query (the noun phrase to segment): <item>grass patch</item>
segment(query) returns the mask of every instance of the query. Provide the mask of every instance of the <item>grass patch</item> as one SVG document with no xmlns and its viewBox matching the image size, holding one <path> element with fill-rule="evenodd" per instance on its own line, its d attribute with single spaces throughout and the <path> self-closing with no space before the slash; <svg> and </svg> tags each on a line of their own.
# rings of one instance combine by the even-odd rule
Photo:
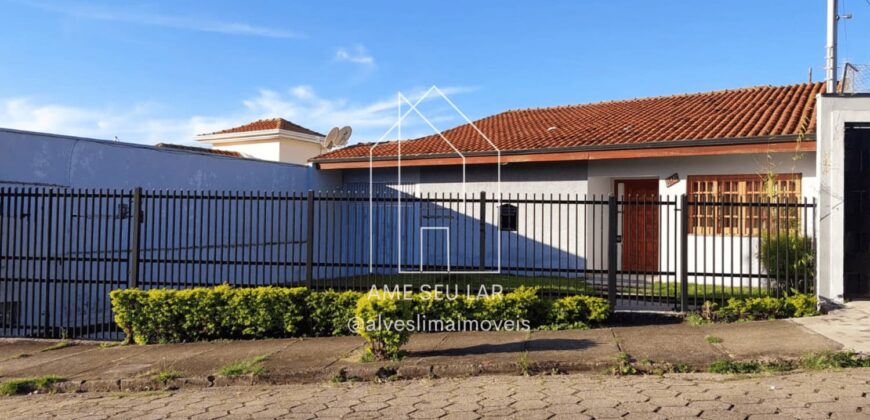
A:
<svg viewBox="0 0 870 420">
<path fill-rule="evenodd" d="M 500 274 L 478 275 L 447 274 L 422 276 L 413 274 L 406 274 L 388 275 L 372 274 L 353 277 L 323 280 L 317 281 L 317 286 L 346 288 L 350 286 L 364 292 L 368 292 L 373 284 L 382 290 L 384 286 L 407 285 L 417 288 L 424 285 L 434 285 L 439 284 L 449 288 L 451 293 L 455 292 L 454 287 L 458 288 L 458 293 L 464 294 L 467 290 L 472 294 L 476 294 L 482 286 L 486 287 L 485 291 L 491 294 L 493 285 L 501 285 L 506 293 L 521 286 L 539 287 L 539 295 L 545 297 L 552 294 L 568 293 L 592 295 L 601 295 L 603 291 L 588 284 L 584 279 L 549 276 L 516 276 Z"/>
<path fill-rule="evenodd" d="M 703 284 L 689 283 L 687 289 L 687 295 L 690 304 L 697 303 L 692 301 L 695 299 L 700 302 L 708 300 L 724 302 L 731 298 L 760 297 L 773 295 L 774 289 L 769 290 L 765 287 L 736 286 L 715 284 Z M 623 292 L 632 295 L 649 295 L 670 297 L 677 299 L 682 295 L 679 282 L 653 282 L 644 286 L 627 289 Z"/>
<path fill-rule="evenodd" d="M 709 365 L 708 370 L 710 373 L 725 374 L 741 374 L 760 373 L 761 371 L 760 363 L 752 361 L 746 362 L 733 361 L 722 359 L 714 362 Z"/>
<path fill-rule="evenodd" d="M 840 369 L 844 368 L 865 367 L 870 367 L 870 358 L 863 357 L 856 353 L 847 351 L 837 352 L 828 351 L 818 353 L 810 354 L 803 356 L 800 360 L 800 366 L 805 369 L 810 370 Z"/>
<path fill-rule="evenodd" d="M 114 392 L 110 394 L 113 398 L 119 399 L 131 397 L 140 397 L 138 398 L 147 397 L 167 396 L 171 394 L 163 390 L 155 391 L 141 391 L 119 392 Z"/>
<path fill-rule="evenodd" d="M 6 361 L 10 360 L 21 359 L 31 357 L 31 355 L 27 353 L 19 353 L 8 357 L 4 359 L 0 359 L 0 361 Z"/>
<path fill-rule="evenodd" d="M 633 375 L 638 374 L 638 369 L 632 364 L 630 355 L 624 352 L 622 352 L 617 355 L 616 360 L 614 365 L 611 369 L 611 374 L 616 376 L 620 376 Z"/>
<path fill-rule="evenodd" d="M 104 342 L 100 343 L 98 347 L 101 349 L 104 349 L 111 348 L 119 346 L 123 344 L 124 343 L 119 341 L 117 342 Z"/>
<path fill-rule="evenodd" d="M 710 335 L 708 335 L 704 337 L 706 341 L 711 344 L 716 344 L 721 343 L 723 342 L 722 338 L 716 336 Z"/>
<path fill-rule="evenodd" d="M 29 394 L 36 391 L 41 392 L 48 391 L 53 384 L 63 382 L 67 379 L 53 375 L 46 375 L 39 377 L 12 379 L 0 383 L 0 395 L 8 396 Z"/>
<path fill-rule="evenodd" d="M 360 362 L 364 363 L 368 363 L 376 361 L 377 359 L 374 353 L 366 346 L 361 355 L 360 356 Z"/>
<path fill-rule="evenodd" d="M 733 361 L 724 359 L 720 359 L 710 364 L 708 368 L 708 372 L 722 374 L 748 374 L 771 373 L 777 373 L 790 371 L 795 369 L 795 363 L 788 361 L 777 360 L 771 361 Z"/>
<path fill-rule="evenodd" d="M 171 369 L 169 370 L 164 370 L 155 375 L 155 379 L 161 382 L 169 382 L 167 381 L 178 379 L 182 377 L 183 373 L 177 370 Z"/>
<path fill-rule="evenodd" d="M 851 351 L 844 351 L 838 352 L 827 351 L 805 355 L 796 361 L 784 360 L 762 361 L 733 361 L 722 359 L 710 364 L 707 372 L 723 374 L 744 374 L 777 373 L 785 372 L 801 368 L 807 370 L 819 370 L 870 367 L 870 358 Z"/>
<path fill-rule="evenodd" d="M 259 375 L 264 372 L 264 368 L 261 364 L 269 358 L 265 355 L 261 355 L 253 358 L 227 364 L 220 368 L 218 372 L 221 375 L 227 377 L 232 377 L 246 375 Z"/>
<path fill-rule="evenodd" d="M 696 313 L 688 313 L 684 318 L 684 322 L 694 326 L 698 326 L 710 323 L 711 322 L 704 318 L 700 314 Z"/>
<path fill-rule="evenodd" d="M 69 347 L 74 346 L 74 344 L 66 340 L 62 340 L 48 347 L 41 349 L 40 352 L 44 352 L 58 350 Z"/>
<path fill-rule="evenodd" d="M 529 359 L 528 355 L 528 351 L 524 351 L 518 355 L 518 365 L 521 375 L 525 376 L 529 376 L 531 372 Z"/>
</svg>

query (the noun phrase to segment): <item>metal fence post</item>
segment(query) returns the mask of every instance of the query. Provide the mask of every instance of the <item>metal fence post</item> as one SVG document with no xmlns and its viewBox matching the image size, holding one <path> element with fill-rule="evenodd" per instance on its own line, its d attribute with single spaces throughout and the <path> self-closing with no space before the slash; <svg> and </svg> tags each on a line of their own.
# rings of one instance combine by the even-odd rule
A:
<svg viewBox="0 0 870 420">
<path fill-rule="evenodd" d="M 680 218 L 680 247 L 679 251 L 680 265 L 680 312 L 688 312 L 688 246 L 689 224 L 689 212 L 687 195 L 683 194 L 681 197 Z"/>
<path fill-rule="evenodd" d="M 618 213 L 617 198 L 611 195 L 608 200 L 608 300 L 612 311 L 616 306 L 617 294 L 616 292 L 617 258 L 618 218 Z"/>
<path fill-rule="evenodd" d="M 311 289 L 313 282 L 313 272 L 314 230 L 314 191 L 309 189 L 307 197 L 307 229 L 306 236 L 307 234 L 306 243 L 306 277 L 307 287 Z"/>
<path fill-rule="evenodd" d="M 142 190 L 140 186 L 133 189 L 132 200 L 132 211 L 130 241 L 128 263 L 129 267 L 128 272 L 128 288 L 138 288 L 139 266 L 139 257 L 141 222 L 141 215 L 142 211 L 141 204 L 141 196 Z"/>
<path fill-rule="evenodd" d="M 485 271 L 486 238 L 485 234 L 486 232 L 486 195 L 485 191 L 481 191 L 480 194 L 480 243 L 479 270 Z"/>
</svg>

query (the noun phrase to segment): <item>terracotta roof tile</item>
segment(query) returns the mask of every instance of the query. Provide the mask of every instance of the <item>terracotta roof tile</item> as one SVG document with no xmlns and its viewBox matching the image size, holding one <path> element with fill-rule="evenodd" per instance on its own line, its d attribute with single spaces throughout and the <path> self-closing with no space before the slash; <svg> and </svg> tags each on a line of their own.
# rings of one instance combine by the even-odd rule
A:
<svg viewBox="0 0 870 420">
<path fill-rule="evenodd" d="M 237 157 L 244 157 L 241 153 L 235 151 L 223 150 L 183 145 L 167 143 L 159 143 L 155 146 L 159 148 L 178 150 L 185 151 L 203 153 L 226 156 Z"/>
<path fill-rule="evenodd" d="M 502 151 L 512 151 L 645 144 L 694 140 L 733 139 L 811 134 L 815 132 L 814 108 L 816 95 L 824 90 L 824 83 L 808 83 L 788 86 L 762 86 L 731 90 L 532 109 L 512 110 L 478 120 L 473 123 Z M 437 134 L 401 142 L 402 157 L 424 158 L 428 155 L 456 154 Z M 470 125 L 466 124 L 444 131 L 443 135 L 462 152 L 490 152 L 495 151 Z M 367 158 L 372 144 L 358 144 L 321 155 L 311 160 L 319 161 Z M 380 144 L 373 150 L 376 157 L 395 157 L 398 151 L 397 143 L 393 141 Z"/>
<path fill-rule="evenodd" d="M 269 119 L 263 119 L 239 126 L 207 134 L 224 134 L 245 132 L 266 130 L 279 129 L 323 137 L 324 135 L 281 118 L 273 118 Z"/>
</svg>

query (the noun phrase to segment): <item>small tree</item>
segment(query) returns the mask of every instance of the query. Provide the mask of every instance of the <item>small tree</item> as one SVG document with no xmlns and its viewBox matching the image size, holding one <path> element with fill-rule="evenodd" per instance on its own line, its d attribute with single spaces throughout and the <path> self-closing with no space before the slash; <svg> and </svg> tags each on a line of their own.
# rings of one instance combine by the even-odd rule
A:
<svg viewBox="0 0 870 420">
<path fill-rule="evenodd" d="M 770 235 L 762 238 L 760 253 L 761 261 L 768 275 L 775 277 L 775 286 L 781 290 L 788 290 L 792 288 L 802 291 L 810 290 L 808 286 L 814 284 L 814 259 L 812 238 L 793 233 L 781 235 Z"/>
</svg>

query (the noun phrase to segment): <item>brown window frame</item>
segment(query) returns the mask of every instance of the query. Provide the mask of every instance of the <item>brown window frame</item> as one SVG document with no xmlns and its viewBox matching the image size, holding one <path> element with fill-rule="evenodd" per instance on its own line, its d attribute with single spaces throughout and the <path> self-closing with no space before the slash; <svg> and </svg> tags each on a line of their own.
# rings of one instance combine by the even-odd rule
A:
<svg viewBox="0 0 870 420">
<path fill-rule="evenodd" d="M 772 198 L 764 189 L 765 175 L 758 174 L 722 175 L 687 175 L 687 193 L 689 200 L 689 233 L 701 236 L 758 236 L 781 228 L 798 227 L 801 221 L 799 208 L 777 206 L 765 207 L 766 203 L 779 203 L 798 204 L 801 198 L 802 178 L 800 173 L 774 174 L 776 189 Z M 740 204 L 735 205 L 732 203 L 759 203 L 759 206 Z"/>
</svg>

